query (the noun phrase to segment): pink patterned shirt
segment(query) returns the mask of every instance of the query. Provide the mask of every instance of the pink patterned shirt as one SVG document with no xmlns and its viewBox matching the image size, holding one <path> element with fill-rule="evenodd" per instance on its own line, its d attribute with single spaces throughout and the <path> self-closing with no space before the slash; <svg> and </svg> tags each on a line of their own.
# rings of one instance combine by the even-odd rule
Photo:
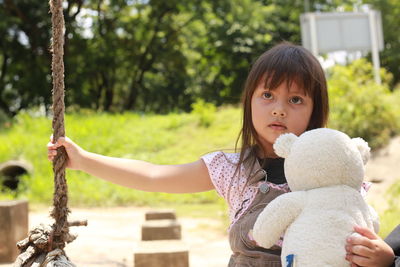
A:
<svg viewBox="0 0 400 267">
<path fill-rule="evenodd" d="M 250 206 L 255 197 L 259 187 L 265 181 L 261 181 L 251 185 L 246 185 L 247 179 L 246 173 L 243 164 L 240 167 L 239 178 L 237 173 L 235 174 L 236 167 L 239 160 L 240 153 L 226 153 L 219 151 L 203 155 L 202 159 L 205 163 L 208 169 L 211 180 L 218 194 L 224 198 L 229 205 L 230 228 Z M 281 190 L 285 192 L 290 192 L 287 184 L 278 185 L 267 182 L 270 186 Z M 230 188 L 230 193 L 228 196 L 229 189 Z"/>
</svg>

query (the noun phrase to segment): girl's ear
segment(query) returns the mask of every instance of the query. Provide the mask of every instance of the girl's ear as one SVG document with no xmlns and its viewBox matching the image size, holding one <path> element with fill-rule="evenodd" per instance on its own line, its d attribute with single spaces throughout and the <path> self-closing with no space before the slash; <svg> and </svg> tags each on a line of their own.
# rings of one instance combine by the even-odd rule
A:
<svg viewBox="0 0 400 267">
<path fill-rule="evenodd" d="M 278 137 L 273 145 L 275 152 L 278 156 L 283 158 L 287 158 L 290 152 L 291 148 L 293 144 L 297 139 L 298 138 L 295 134 L 291 133 L 286 133 L 284 134 L 283 134 Z"/>
<path fill-rule="evenodd" d="M 370 148 L 367 142 L 361 138 L 359 137 L 355 138 L 352 138 L 351 141 L 355 144 L 361 155 L 364 165 L 368 162 L 370 155 Z"/>
</svg>

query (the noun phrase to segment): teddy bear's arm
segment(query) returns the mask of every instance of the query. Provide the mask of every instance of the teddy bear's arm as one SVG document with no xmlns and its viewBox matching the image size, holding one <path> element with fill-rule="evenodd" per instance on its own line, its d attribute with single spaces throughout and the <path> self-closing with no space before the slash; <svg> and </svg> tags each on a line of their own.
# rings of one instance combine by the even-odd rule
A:
<svg viewBox="0 0 400 267">
<path fill-rule="evenodd" d="M 373 226 L 374 232 L 378 234 L 380 229 L 380 226 L 379 217 L 377 213 L 373 207 L 369 205 L 368 206 L 368 207 L 370 214 Z M 365 218 L 365 219 L 367 222 L 369 218 Z"/>
<path fill-rule="evenodd" d="M 270 248 L 277 242 L 282 234 L 301 212 L 305 203 L 306 194 L 303 190 L 302 192 L 293 192 L 281 195 L 268 204 L 260 214 L 255 223 L 253 229 L 253 237 L 259 246 Z"/>
</svg>

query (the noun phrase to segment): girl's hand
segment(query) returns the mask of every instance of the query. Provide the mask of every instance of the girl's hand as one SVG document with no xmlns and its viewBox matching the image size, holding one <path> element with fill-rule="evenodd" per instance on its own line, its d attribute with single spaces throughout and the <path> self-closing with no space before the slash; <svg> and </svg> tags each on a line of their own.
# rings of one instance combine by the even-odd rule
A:
<svg viewBox="0 0 400 267">
<path fill-rule="evenodd" d="M 80 169 L 80 164 L 82 161 L 83 155 L 85 151 L 71 140 L 67 137 L 60 137 L 57 142 L 58 143 L 53 144 L 53 136 L 51 136 L 50 141 L 47 145 L 48 155 L 48 160 L 53 161 L 55 156 L 57 155 L 57 148 L 64 146 L 68 156 L 68 159 L 66 167 L 72 169 L 76 169 L 76 170 Z"/>
<path fill-rule="evenodd" d="M 346 249 L 347 254 L 345 259 L 350 262 L 352 267 L 364 266 L 385 267 L 389 266 L 393 263 L 394 259 L 394 253 L 392 248 L 384 241 L 372 231 L 370 229 L 358 226 L 355 226 L 354 229 L 359 235 L 357 236 L 353 235 L 347 238 Z"/>
</svg>

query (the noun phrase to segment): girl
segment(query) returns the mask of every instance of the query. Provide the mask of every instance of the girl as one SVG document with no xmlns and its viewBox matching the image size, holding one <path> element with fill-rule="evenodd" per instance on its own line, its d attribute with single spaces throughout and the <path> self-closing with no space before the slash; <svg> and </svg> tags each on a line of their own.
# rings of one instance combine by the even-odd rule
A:
<svg viewBox="0 0 400 267">
<path fill-rule="evenodd" d="M 272 147 L 275 140 L 280 134 L 289 132 L 299 135 L 307 130 L 325 126 L 328 118 L 328 100 L 327 87 L 324 73 L 317 59 L 304 48 L 288 43 L 281 43 L 260 56 L 251 69 L 246 82 L 243 97 L 243 125 L 237 140 L 241 139 L 240 153 L 213 152 L 194 162 L 181 165 L 157 165 L 142 161 L 107 157 L 86 151 L 67 138 L 60 138 L 56 144 L 48 143 L 48 159 L 53 160 L 57 153 L 56 149 L 61 146 L 65 147 L 69 158 L 67 168 L 80 170 L 114 183 L 136 189 L 153 192 L 186 193 L 200 192 L 215 189 L 228 202 L 231 222 L 229 229 L 230 244 L 233 252 L 228 266 L 281 266 L 280 257 L 280 247 L 276 246 L 270 249 L 265 249 L 257 246 L 249 239 L 248 234 L 258 215 L 268 203 L 279 195 L 289 191 L 283 171 L 283 159 L 277 157 Z"/>
</svg>

